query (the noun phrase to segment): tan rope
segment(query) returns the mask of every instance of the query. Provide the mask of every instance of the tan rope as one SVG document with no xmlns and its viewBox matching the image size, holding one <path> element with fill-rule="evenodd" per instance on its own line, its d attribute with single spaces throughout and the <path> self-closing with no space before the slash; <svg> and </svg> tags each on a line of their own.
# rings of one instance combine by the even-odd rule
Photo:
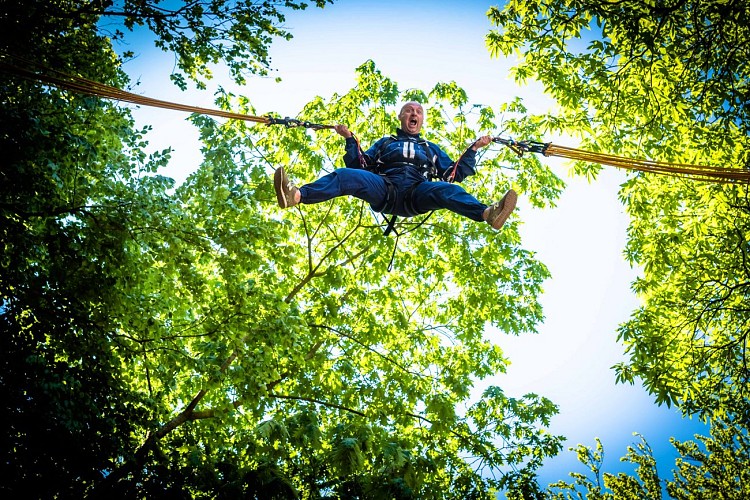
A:
<svg viewBox="0 0 750 500">
<path fill-rule="evenodd" d="M 282 124 L 288 127 L 295 127 L 300 126 L 317 129 L 333 129 L 332 125 L 320 125 L 289 118 L 281 119 L 269 117 L 261 117 L 221 110 L 188 105 L 147 97 L 129 92 L 85 78 L 72 75 L 48 68 L 43 68 L 43 71 L 33 71 L 7 62 L 0 58 L 0 69 L 28 79 L 35 80 L 63 89 L 94 96 L 141 105 L 175 110 L 266 124 Z"/>
</svg>

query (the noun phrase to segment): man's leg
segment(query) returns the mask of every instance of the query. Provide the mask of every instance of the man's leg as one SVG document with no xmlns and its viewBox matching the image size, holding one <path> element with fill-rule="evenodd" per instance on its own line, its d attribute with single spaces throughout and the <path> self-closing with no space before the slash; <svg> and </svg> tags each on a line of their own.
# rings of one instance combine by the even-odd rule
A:
<svg viewBox="0 0 750 500">
<path fill-rule="evenodd" d="M 439 209 L 447 209 L 476 221 L 484 221 L 483 214 L 487 206 L 465 191 L 460 185 L 446 182 L 435 181 L 420 183 L 413 191 L 413 200 L 414 208 L 423 213 Z"/>
<path fill-rule="evenodd" d="M 500 201 L 490 206 L 483 204 L 457 184 L 437 181 L 438 182 L 423 182 L 416 187 L 413 193 L 413 202 L 416 209 L 422 213 L 438 209 L 447 209 L 471 219 L 480 222 L 485 221 L 496 229 L 500 229 L 515 207 L 517 198 L 516 193 L 510 189 Z"/>
<path fill-rule="evenodd" d="M 285 208 L 293 206 L 300 202 L 308 204 L 318 203 L 332 199 L 339 196 L 348 195 L 356 197 L 376 206 L 381 205 L 385 201 L 387 194 L 387 185 L 381 176 L 365 170 L 345 168 L 338 169 L 309 184 L 304 185 L 298 188 L 289 181 L 282 167 L 277 170 L 274 177 L 276 191 L 280 207 Z"/>
</svg>

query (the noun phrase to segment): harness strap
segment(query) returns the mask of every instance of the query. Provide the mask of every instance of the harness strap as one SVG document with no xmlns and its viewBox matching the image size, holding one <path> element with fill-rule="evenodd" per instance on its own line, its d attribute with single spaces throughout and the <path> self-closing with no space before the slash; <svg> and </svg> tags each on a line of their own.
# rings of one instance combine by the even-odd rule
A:
<svg viewBox="0 0 750 500">
<path fill-rule="evenodd" d="M 393 163 L 389 163 L 387 167 L 402 165 L 409 165 L 419 170 L 422 175 L 429 180 L 431 180 L 439 178 L 435 162 L 437 158 L 428 140 L 420 139 L 405 138 L 395 135 L 391 135 L 380 145 L 375 153 L 375 163 L 372 168 L 375 173 L 381 173 L 385 164 L 380 159 L 385 149 L 391 144 L 395 142 L 407 142 L 414 143 L 423 148 L 429 163 L 428 164 L 404 161 Z"/>
<path fill-rule="evenodd" d="M 398 215 L 391 215 L 390 220 L 385 214 L 385 212 L 389 212 L 395 204 L 395 186 L 390 180 L 384 177 L 387 186 L 388 192 L 385 205 L 381 212 L 388 224 L 383 234 L 386 236 L 395 231 L 395 226 Z M 404 196 L 404 207 L 411 216 L 418 215 L 418 212 L 415 207 L 413 194 L 415 189 L 418 184 L 415 184 L 407 190 Z"/>
<path fill-rule="evenodd" d="M 404 140 L 392 134 L 378 149 L 375 156 L 376 163 L 374 168 L 375 172 L 382 176 L 387 185 L 387 194 L 385 203 L 382 209 L 377 211 L 382 213 L 388 225 L 384 231 L 384 235 L 387 236 L 395 232 L 398 240 L 399 234 L 395 231 L 395 227 L 398 217 L 397 215 L 391 214 L 390 218 L 385 215 L 394 208 L 396 201 L 396 188 L 392 181 L 385 174 L 386 170 L 382 168 L 384 164 L 380 159 L 383 152 L 391 143 Z M 406 162 L 392 163 L 388 167 L 399 166 L 409 166 L 418 169 L 423 176 L 429 181 L 438 177 L 435 162 L 436 157 L 428 141 L 424 140 L 418 140 L 415 144 L 422 146 L 430 163 L 429 165 L 418 165 Z M 413 195 L 416 184 L 408 189 L 404 195 L 404 207 L 407 212 L 412 215 L 419 215 L 414 205 Z M 389 267 L 392 267 L 393 261 L 393 255 Z"/>
<path fill-rule="evenodd" d="M 416 209 L 414 205 L 414 198 L 413 194 L 415 189 L 419 184 L 414 184 L 407 190 L 404 196 L 404 207 L 411 216 L 418 215 L 418 211 Z"/>
<path fill-rule="evenodd" d="M 390 235 L 390 233 L 395 231 L 395 225 L 398 217 L 396 215 L 392 215 L 389 219 L 384 213 L 384 218 L 387 222 L 387 226 L 383 233 L 385 237 L 386 236 Z"/>
<path fill-rule="evenodd" d="M 386 198 L 382 207 L 377 211 L 382 213 L 386 213 L 390 212 L 394 209 L 396 202 L 396 186 L 388 177 L 381 175 L 382 178 L 386 184 L 387 191 Z"/>
</svg>

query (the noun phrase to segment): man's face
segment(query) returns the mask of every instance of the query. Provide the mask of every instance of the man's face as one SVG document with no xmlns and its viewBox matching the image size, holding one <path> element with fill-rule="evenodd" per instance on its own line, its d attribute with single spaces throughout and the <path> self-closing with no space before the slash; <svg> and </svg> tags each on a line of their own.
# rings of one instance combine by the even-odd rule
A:
<svg viewBox="0 0 750 500">
<path fill-rule="evenodd" d="M 419 103 L 411 102 L 403 106 L 398 116 L 401 123 L 401 129 L 409 134 L 417 135 L 418 134 L 422 126 L 424 118 L 424 112 L 422 107 Z"/>
</svg>

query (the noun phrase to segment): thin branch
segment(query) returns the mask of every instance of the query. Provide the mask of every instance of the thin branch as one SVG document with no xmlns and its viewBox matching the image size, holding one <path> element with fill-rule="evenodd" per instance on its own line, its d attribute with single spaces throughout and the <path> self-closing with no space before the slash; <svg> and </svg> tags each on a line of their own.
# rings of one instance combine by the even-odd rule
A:
<svg viewBox="0 0 750 500">
<path fill-rule="evenodd" d="M 310 324 L 308 327 L 324 329 L 332 332 L 338 335 L 345 337 L 358 345 L 382 358 L 394 365 L 403 371 L 412 375 L 423 377 L 427 377 L 424 374 L 410 370 L 396 360 L 384 354 L 365 344 L 353 336 L 343 331 L 326 325 L 314 324 Z"/>
<path fill-rule="evenodd" d="M 364 417 L 368 416 L 366 414 L 360 411 L 340 405 L 308 397 L 277 394 L 273 393 L 269 393 L 269 397 L 279 399 L 283 399 L 304 401 L 319 404 L 328 407 L 334 408 L 358 415 L 359 416 Z"/>
</svg>

